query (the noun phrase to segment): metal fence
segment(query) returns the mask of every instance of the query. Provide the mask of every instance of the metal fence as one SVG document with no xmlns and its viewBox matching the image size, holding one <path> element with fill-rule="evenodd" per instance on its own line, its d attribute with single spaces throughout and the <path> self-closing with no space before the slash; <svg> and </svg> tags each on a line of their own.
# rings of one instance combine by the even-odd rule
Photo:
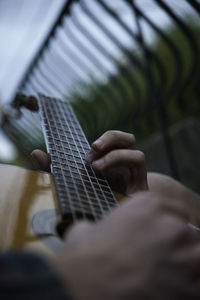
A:
<svg viewBox="0 0 200 300">
<path fill-rule="evenodd" d="M 39 92 L 49 95 L 71 100 L 83 124 L 88 122 L 88 128 L 98 121 L 93 130 L 87 132 L 90 140 L 105 130 L 113 128 L 128 130 L 134 129 L 140 133 L 145 130 L 147 135 L 159 130 L 161 131 L 171 172 L 174 177 L 178 178 L 177 164 L 168 132 L 168 126 L 176 120 L 171 117 L 170 112 L 172 110 L 184 115 L 196 113 L 200 108 L 198 99 L 200 92 L 199 86 L 200 46 L 199 38 L 200 30 L 199 20 L 200 2 L 196 0 L 165 1 L 161 0 L 119 0 L 115 1 L 97 0 L 69 0 L 65 5 L 53 27 L 41 46 L 40 50 L 34 58 L 19 86 L 19 90 L 26 94 L 33 94 Z M 26 156 L 34 147 L 42 147 L 40 126 L 36 115 L 21 109 L 22 115 L 17 119 L 5 117 L 4 130 Z M 94 103 L 99 110 L 96 117 L 94 110 L 88 111 L 89 106 L 94 107 L 87 101 L 86 97 L 91 98 L 95 96 Z M 81 100 L 81 94 L 85 94 L 85 98 Z"/>
</svg>

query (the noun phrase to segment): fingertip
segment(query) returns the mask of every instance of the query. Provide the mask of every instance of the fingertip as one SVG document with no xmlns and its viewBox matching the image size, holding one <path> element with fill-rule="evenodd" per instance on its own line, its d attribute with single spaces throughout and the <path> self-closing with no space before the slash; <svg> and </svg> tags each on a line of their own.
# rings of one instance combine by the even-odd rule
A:
<svg viewBox="0 0 200 300">
<path fill-rule="evenodd" d="M 94 155 L 90 152 L 89 152 L 86 157 L 86 161 L 89 163 L 93 163 L 92 162 L 94 159 Z"/>
<path fill-rule="evenodd" d="M 102 149 L 104 145 L 104 143 L 102 139 L 98 139 L 92 143 L 92 147 L 96 150 L 98 151 Z"/>
<path fill-rule="evenodd" d="M 91 164 L 92 164 L 93 161 L 98 159 L 101 155 L 101 154 L 100 152 L 95 150 L 96 149 L 91 148 L 91 149 L 86 156 L 85 161 Z"/>
<path fill-rule="evenodd" d="M 32 111 L 36 111 L 36 113 L 39 109 L 38 103 L 36 97 L 31 95 L 32 96 L 28 96 L 27 99 L 26 104 L 25 102 L 25 107 Z"/>
<path fill-rule="evenodd" d="M 41 169 L 44 171 L 50 172 L 50 168 L 51 160 L 50 155 L 46 153 L 41 150 L 37 149 L 36 149 L 31 152 L 31 156 L 37 161 Z"/>
<path fill-rule="evenodd" d="M 40 155 L 40 154 L 42 151 L 38 149 L 34 149 L 31 153 L 30 155 L 37 159 L 37 156 Z"/>
<path fill-rule="evenodd" d="M 105 164 L 105 163 L 104 159 L 101 159 L 97 160 L 92 163 L 92 167 L 95 169 L 102 170 L 104 168 Z"/>
</svg>

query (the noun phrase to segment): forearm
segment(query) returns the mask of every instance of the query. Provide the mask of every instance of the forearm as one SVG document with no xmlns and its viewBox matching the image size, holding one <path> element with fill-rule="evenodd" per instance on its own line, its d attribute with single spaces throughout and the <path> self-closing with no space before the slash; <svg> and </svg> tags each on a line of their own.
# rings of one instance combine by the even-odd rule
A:
<svg viewBox="0 0 200 300">
<path fill-rule="evenodd" d="M 185 198 L 192 197 L 197 200 L 200 200 L 200 196 L 182 184 L 178 181 L 174 179 L 173 178 L 163 174 L 151 172 L 147 172 L 149 173 L 147 174 L 148 180 L 149 190 L 153 192 L 160 193 L 164 193 L 172 197 L 178 197 Z"/>
<path fill-rule="evenodd" d="M 147 178 L 148 178 L 148 182 L 149 190 L 158 194 L 167 196 L 169 198 L 167 199 L 172 199 L 172 201 L 180 201 L 183 203 L 187 204 L 190 215 L 188 222 L 200 227 L 200 217 L 199 219 L 200 212 L 200 196 L 182 184 L 176 180 L 166 175 L 155 173 L 149 172 Z"/>
</svg>

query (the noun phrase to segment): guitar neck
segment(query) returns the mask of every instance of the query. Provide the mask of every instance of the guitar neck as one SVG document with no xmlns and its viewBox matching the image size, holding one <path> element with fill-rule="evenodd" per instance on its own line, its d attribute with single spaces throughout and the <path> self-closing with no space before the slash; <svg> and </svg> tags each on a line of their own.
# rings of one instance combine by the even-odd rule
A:
<svg viewBox="0 0 200 300">
<path fill-rule="evenodd" d="M 83 218 L 95 220 L 100 218 L 108 212 L 114 207 L 117 206 L 117 202 L 106 180 L 102 176 L 97 176 L 89 164 L 85 160 L 86 155 L 90 148 L 89 144 L 77 119 L 70 104 L 54 98 L 39 95 L 39 102 L 44 134 L 47 148 L 50 154 L 52 163 L 51 167 L 54 178 L 60 210 L 63 219 L 68 223 L 70 223 L 78 219 Z"/>
</svg>

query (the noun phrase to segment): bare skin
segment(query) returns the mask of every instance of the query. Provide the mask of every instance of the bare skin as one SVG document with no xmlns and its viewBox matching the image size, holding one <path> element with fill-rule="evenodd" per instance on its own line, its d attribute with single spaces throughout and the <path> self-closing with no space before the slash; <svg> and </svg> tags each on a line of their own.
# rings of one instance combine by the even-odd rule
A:
<svg viewBox="0 0 200 300">
<path fill-rule="evenodd" d="M 185 222 L 187 215 L 188 207 L 178 202 L 169 201 L 168 197 L 158 195 L 147 191 L 138 193 L 131 197 L 122 205 L 103 220 L 95 224 L 85 222 L 76 224 L 68 234 L 63 249 L 51 262 L 64 282 L 66 282 L 76 300 L 130 300 L 134 299 L 141 300 L 161 300 L 199 299 L 200 293 L 197 287 L 197 282 L 200 275 L 200 244 L 198 234 L 187 226 Z"/>
<path fill-rule="evenodd" d="M 91 149 L 87 155 L 86 159 L 92 166 L 96 172 L 101 172 L 107 178 L 110 183 L 113 190 L 123 193 L 128 195 L 140 190 L 148 190 L 147 179 L 147 174 L 145 162 L 145 157 L 143 153 L 135 148 L 135 137 L 131 134 L 126 133 L 119 131 L 108 131 L 99 138 L 99 139 L 92 144 Z M 38 162 L 41 168 L 46 171 L 50 171 L 50 158 L 47 154 L 40 150 L 33 150 L 32 155 Z"/>
<path fill-rule="evenodd" d="M 179 182 L 168 176 L 161 174 L 149 172 L 147 174 L 144 154 L 136 148 L 136 143 L 134 135 L 118 131 L 107 131 L 91 145 L 91 149 L 85 159 L 89 162 L 96 172 L 101 172 L 108 180 L 113 190 L 124 194 L 128 196 L 138 191 L 144 191 L 149 189 L 150 191 L 158 193 L 162 196 L 164 194 L 175 201 L 188 202 L 188 209 L 190 216 L 188 222 L 192 223 L 197 226 L 200 226 L 199 217 L 198 217 L 200 209 L 200 196 L 187 188 Z M 43 170 L 50 171 L 50 156 L 40 150 L 34 150 L 32 154 L 38 162 Z"/>
<path fill-rule="evenodd" d="M 76 224 L 67 235 L 63 249 L 51 262 L 58 273 L 71 290 L 74 299 L 81 300 L 122 300 L 136 299 L 141 300 L 172 299 L 199 299 L 200 295 L 197 286 L 197 282 L 200 277 L 200 249 L 199 234 L 186 225 L 191 221 L 200 225 L 198 196 L 170 177 L 159 174 L 146 172 L 145 159 L 144 154 L 136 148 L 134 135 L 116 131 L 108 131 L 93 143 L 86 159 L 92 166 L 96 172 L 102 172 L 110 182 L 113 188 L 125 193 L 128 200 L 103 220 L 95 224 L 84 222 Z M 32 154 L 37 160 L 43 170 L 50 171 L 50 157 L 39 150 L 34 150 Z"/>
<path fill-rule="evenodd" d="M 86 159 L 91 163 L 93 168 L 97 171 L 101 171 L 109 181 L 113 189 L 113 190 L 121 192 L 126 195 L 130 195 L 136 192 L 149 189 L 150 191 L 158 193 L 162 196 L 163 194 L 176 201 L 188 202 L 188 209 L 190 214 L 189 221 L 197 226 L 200 226 L 198 215 L 200 211 L 200 196 L 187 188 L 179 182 L 168 176 L 161 174 L 149 172 L 147 174 L 144 154 L 136 148 L 136 143 L 134 135 L 118 131 L 106 131 L 98 140 L 93 143 Z"/>
</svg>

